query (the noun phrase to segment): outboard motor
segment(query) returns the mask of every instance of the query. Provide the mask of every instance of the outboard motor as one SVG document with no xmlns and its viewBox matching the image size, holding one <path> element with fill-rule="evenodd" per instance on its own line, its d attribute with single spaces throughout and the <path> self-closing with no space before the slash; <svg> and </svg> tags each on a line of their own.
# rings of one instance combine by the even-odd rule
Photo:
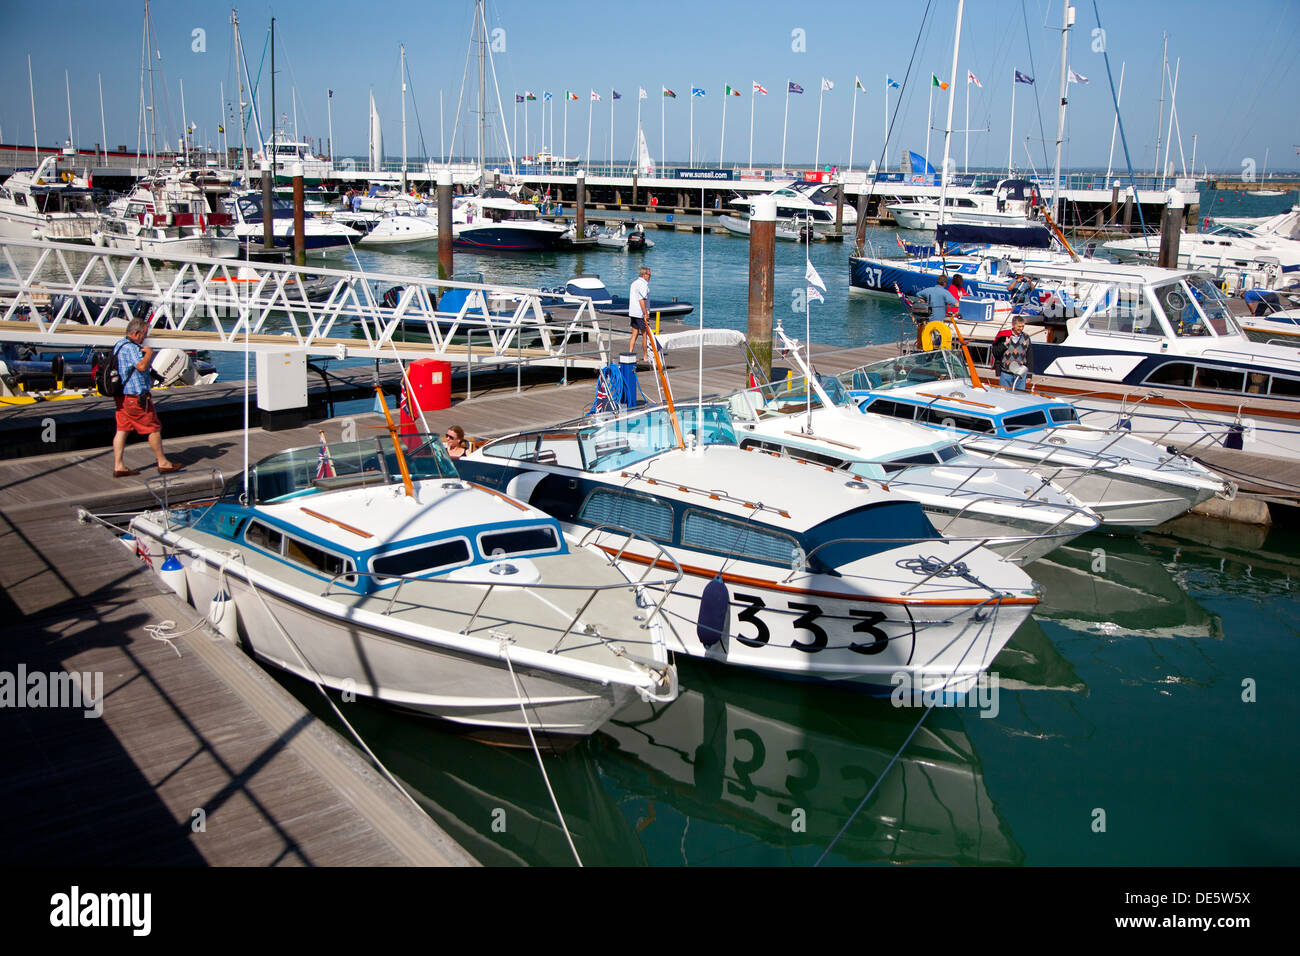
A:
<svg viewBox="0 0 1300 956">
<path fill-rule="evenodd" d="M 162 349 L 155 355 L 151 368 L 152 375 L 160 386 L 165 387 L 180 382 L 189 368 L 190 364 L 189 357 L 180 349 Z"/>
</svg>

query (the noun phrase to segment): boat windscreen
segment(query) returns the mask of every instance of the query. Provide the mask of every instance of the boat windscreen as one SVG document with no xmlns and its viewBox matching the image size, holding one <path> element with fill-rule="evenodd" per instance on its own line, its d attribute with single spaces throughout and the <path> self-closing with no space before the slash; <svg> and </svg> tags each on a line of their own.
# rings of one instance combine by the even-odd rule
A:
<svg viewBox="0 0 1300 956">
<path fill-rule="evenodd" d="M 344 486 L 395 483 L 402 480 L 391 436 L 380 436 L 355 442 L 327 444 L 287 450 L 264 458 L 248 471 L 256 502 L 267 502 L 294 495 Z M 455 466 L 441 443 L 435 438 L 423 436 L 419 445 L 410 437 L 405 454 L 407 466 L 413 481 L 459 477 Z M 235 475 L 227 484 L 222 498 L 237 499 L 243 494 L 243 473 Z"/>
<path fill-rule="evenodd" d="M 838 515 L 813 527 L 804 536 L 811 566 L 818 571 L 837 569 L 866 557 L 903 546 L 910 542 L 940 538 L 920 504 L 913 501 L 894 501 L 871 504 Z"/>
<path fill-rule="evenodd" d="M 677 447 L 677 432 L 673 427 L 666 408 L 654 408 L 581 429 L 577 434 L 586 469 L 593 472 L 611 471 L 645 460 Z M 677 415 L 683 438 L 689 442 L 692 435 L 700 445 L 737 445 L 737 440 L 730 412 L 720 405 L 678 407 Z"/>
<path fill-rule="evenodd" d="M 954 350 L 934 350 L 917 352 L 860 367 L 840 374 L 838 378 L 844 387 L 854 392 L 873 390 L 884 390 L 939 381 L 953 380 L 968 381 L 968 371 L 962 356 Z"/>
</svg>

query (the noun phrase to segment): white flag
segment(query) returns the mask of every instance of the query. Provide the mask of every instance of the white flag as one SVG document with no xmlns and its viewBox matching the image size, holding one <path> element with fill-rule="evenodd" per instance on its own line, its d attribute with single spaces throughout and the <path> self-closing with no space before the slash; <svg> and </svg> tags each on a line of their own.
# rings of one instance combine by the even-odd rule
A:
<svg viewBox="0 0 1300 956">
<path fill-rule="evenodd" d="M 1071 83 L 1088 84 L 1089 81 L 1087 77 L 1074 71 L 1071 67 L 1068 70 L 1068 81 Z"/>
<path fill-rule="evenodd" d="M 822 80 L 822 86 L 821 88 L 823 92 L 829 91 L 833 90 L 834 84 L 832 81 L 823 77 Z"/>
<path fill-rule="evenodd" d="M 639 99 L 646 99 L 648 95 L 644 88 L 639 88 Z"/>
<path fill-rule="evenodd" d="M 815 286 L 825 291 L 826 287 L 822 279 L 810 262 L 807 262 L 806 273 L 806 281 L 810 284 Z"/>
<path fill-rule="evenodd" d="M 811 285 L 807 287 L 807 301 L 810 303 L 814 301 L 824 302 L 824 298 L 820 291 L 815 287 Z"/>
</svg>

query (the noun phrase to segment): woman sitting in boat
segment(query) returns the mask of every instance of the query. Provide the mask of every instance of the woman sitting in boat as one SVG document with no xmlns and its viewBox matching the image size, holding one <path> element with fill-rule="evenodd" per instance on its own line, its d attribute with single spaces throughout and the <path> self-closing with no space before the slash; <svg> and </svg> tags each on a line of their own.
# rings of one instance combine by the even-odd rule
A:
<svg viewBox="0 0 1300 956">
<path fill-rule="evenodd" d="M 962 275 L 958 274 L 953 277 L 952 281 L 947 290 L 958 304 L 952 304 L 947 306 L 947 314 L 951 316 L 955 316 L 959 314 L 959 299 L 968 293 L 964 285 L 964 279 Z"/>
<path fill-rule="evenodd" d="M 448 428 L 444 437 L 447 450 L 451 458 L 456 459 L 462 457 L 469 449 L 469 445 L 465 438 L 463 427 L 457 425 L 453 425 Z"/>
</svg>

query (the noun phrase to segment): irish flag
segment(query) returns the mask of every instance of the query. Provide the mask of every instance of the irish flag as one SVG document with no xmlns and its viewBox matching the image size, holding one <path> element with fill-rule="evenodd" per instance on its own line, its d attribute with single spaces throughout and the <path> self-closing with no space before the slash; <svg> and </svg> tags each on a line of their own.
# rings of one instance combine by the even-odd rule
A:
<svg viewBox="0 0 1300 956">
<path fill-rule="evenodd" d="M 733 95 L 738 97 L 742 95 L 738 90 L 726 85 L 724 95 Z"/>
<path fill-rule="evenodd" d="M 932 74 L 932 86 L 937 87 L 942 90 L 948 90 L 949 86 L 948 82 L 943 82 L 938 79 L 937 75 Z"/>
<path fill-rule="evenodd" d="M 569 101 L 579 101 L 579 96 L 571 91 L 565 90 L 565 99 Z"/>
</svg>

